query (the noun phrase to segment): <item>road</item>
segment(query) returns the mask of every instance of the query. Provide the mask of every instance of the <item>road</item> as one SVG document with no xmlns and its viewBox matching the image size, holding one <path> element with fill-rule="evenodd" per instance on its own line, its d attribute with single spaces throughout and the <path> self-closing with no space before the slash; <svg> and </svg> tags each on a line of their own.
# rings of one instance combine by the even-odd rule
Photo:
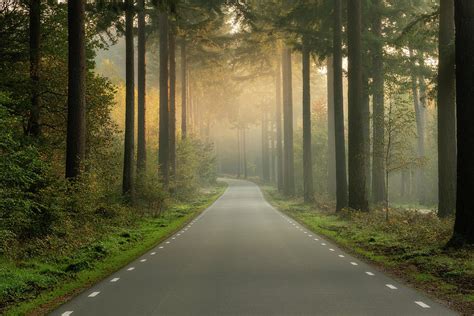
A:
<svg viewBox="0 0 474 316">
<path fill-rule="evenodd" d="M 257 186 L 250 182 L 228 179 L 229 188 L 214 204 L 180 231 L 116 273 L 81 294 L 52 313 L 52 315 L 131 315 L 292 315 L 454 315 L 456 314 L 418 292 L 398 282 L 341 250 L 334 244 L 311 232 L 278 211 L 266 202 Z"/>
</svg>

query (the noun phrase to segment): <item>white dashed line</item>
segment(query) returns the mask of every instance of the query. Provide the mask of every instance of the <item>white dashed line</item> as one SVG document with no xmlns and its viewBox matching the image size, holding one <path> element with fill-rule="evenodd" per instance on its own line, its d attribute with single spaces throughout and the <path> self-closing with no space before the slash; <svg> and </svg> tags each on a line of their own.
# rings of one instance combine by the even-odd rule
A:
<svg viewBox="0 0 474 316">
<path fill-rule="evenodd" d="M 374 276 L 374 273 L 370 272 L 366 272 L 366 274 L 370 276 Z"/>
<path fill-rule="evenodd" d="M 143 259 L 139 261 L 142 262 L 142 263 L 147 261 L 147 259 Z"/>
<path fill-rule="evenodd" d="M 167 241 L 166 244 L 170 244 L 170 241 Z"/>
<path fill-rule="evenodd" d="M 322 246 L 326 246 L 326 243 L 321 243 Z"/>
<path fill-rule="evenodd" d="M 67 311 L 63 313 L 62 312 L 61 316 L 69 316 L 74 312 L 72 311 Z"/>
<path fill-rule="evenodd" d="M 314 238 L 315 242 L 316 241 L 320 240 L 318 238 Z"/>
<path fill-rule="evenodd" d="M 160 245 L 159 249 L 163 249 L 165 247 L 161 246 Z"/>
<path fill-rule="evenodd" d="M 87 296 L 90 297 L 94 297 L 98 295 L 99 294 L 101 293 L 98 291 L 96 292 L 93 292 Z"/>
<path fill-rule="evenodd" d="M 109 281 L 111 282 L 115 282 L 119 281 L 120 278 L 114 278 Z"/>
<path fill-rule="evenodd" d="M 396 290 L 398 288 L 396 287 L 391 284 L 386 284 L 387 287 L 393 290 Z"/>
<path fill-rule="evenodd" d="M 355 262 L 351 262 L 351 265 L 357 266 L 358 264 Z"/>
<path fill-rule="evenodd" d="M 313 235 L 310 234 L 308 237 L 312 237 Z"/>
<path fill-rule="evenodd" d="M 156 253 L 157 252 L 152 252 L 151 255 L 155 255 Z"/>
<path fill-rule="evenodd" d="M 177 237 L 172 237 L 173 240 L 177 239 L 175 238 Z"/>
<path fill-rule="evenodd" d="M 182 234 L 178 233 L 177 236 L 180 236 Z"/>
<path fill-rule="evenodd" d="M 132 271 L 136 268 L 135 267 L 131 267 L 126 270 L 128 271 Z"/>
<path fill-rule="evenodd" d="M 336 251 L 334 249 L 330 248 L 329 250 L 333 252 Z"/>
<path fill-rule="evenodd" d="M 423 308 L 430 308 L 430 306 L 425 303 L 421 301 L 415 301 L 415 303 Z"/>
<path fill-rule="evenodd" d="M 344 258 L 346 256 L 339 254 L 341 255 L 337 255 L 341 258 Z"/>
</svg>

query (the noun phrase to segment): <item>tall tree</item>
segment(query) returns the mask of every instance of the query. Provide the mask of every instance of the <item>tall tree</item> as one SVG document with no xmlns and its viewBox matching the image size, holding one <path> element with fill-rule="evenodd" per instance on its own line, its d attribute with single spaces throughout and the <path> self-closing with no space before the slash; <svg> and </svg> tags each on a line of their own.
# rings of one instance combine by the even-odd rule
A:
<svg viewBox="0 0 474 316">
<path fill-rule="evenodd" d="M 312 202 L 314 198 L 313 183 L 312 156 L 311 133 L 311 104 L 310 81 L 310 51 L 306 39 L 303 37 L 302 62 L 302 72 L 303 94 L 302 98 L 303 102 L 303 165 L 304 199 L 306 203 Z"/>
<path fill-rule="evenodd" d="M 262 125 L 261 123 L 262 131 L 262 170 L 263 182 L 268 183 L 270 179 L 270 170 L 269 149 L 268 124 L 266 112 L 266 109 L 262 109 Z"/>
<path fill-rule="evenodd" d="M 66 161 L 66 178 L 73 179 L 78 177 L 81 173 L 85 156 L 86 138 L 86 114 L 85 91 L 86 58 L 85 45 L 85 0 L 68 1 L 68 105 L 67 128 Z"/>
<path fill-rule="evenodd" d="M 187 64 L 186 47 L 186 43 L 184 37 L 180 43 L 181 59 L 181 100 L 182 104 L 181 109 L 181 136 L 183 140 L 187 138 Z"/>
<path fill-rule="evenodd" d="M 282 104 L 281 100 L 282 94 L 281 87 L 282 83 L 281 68 L 281 62 L 277 60 L 277 67 L 275 73 L 275 94 L 276 92 L 275 101 L 275 105 L 276 139 L 276 152 L 277 186 L 280 192 L 283 192 L 283 155 L 282 132 L 282 120 L 281 116 Z"/>
<path fill-rule="evenodd" d="M 362 71 L 361 38 L 361 1 L 348 1 L 348 32 L 348 37 L 349 93 L 348 97 L 349 103 L 349 207 L 356 210 L 368 211 L 368 203 L 366 193 L 365 157 L 364 142 L 362 94 Z"/>
<path fill-rule="evenodd" d="M 474 186 L 474 168 L 473 164 L 474 158 L 474 126 L 473 122 L 474 114 L 474 108 L 473 104 L 474 96 L 474 4 L 473 0 L 455 0 L 455 27 L 456 31 L 455 40 L 456 71 L 457 143 L 458 147 L 457 168 L 456 216 L 453 235 L 451 242 L 453 244 L 464 244 L 462 243 L 474 244 L 474 201 L 472 197 L 472 189 Z"/>
<path fill-rule="evenodd" d="M 175 36 L 173 30 L 170 30 L 169 37 L 169 94 L 169 112 L 169 124 L 170 130 L 169 132 L 170 140 L 169 144 L 170 148 L 170 170 L 173 177 L 176 175 L 176 75 L 175 40 Z"/>
<path fill-rule="evenodd" d="M 336 197 L 336 160 L 335 139 L 334 116 L 334 73 L 333 60 L 332 56 L 327 58 L 326 66 L 327 64 L 327 120 L 328 142 L 328 149 L 327 170 L 328 168 L 327 177 L 327 188 L 328 194 L 332 197 Z"/>
<path fill-rule="evenodd" d="M 138 117 L 137 121 L 138 125 L 137 132 L 137 169 L 140 173 L 144 173 L 146 166 L 146 38 L 145 29 L 146 25 L 145 16 L 145 0 L 139 0 L 138 5 L 138 38 L 137 57 L 138 61 L 137 66 L 137 77 L 138 109 L 137 113 Z"/>
<path fill-rule="evenodd" d="M 27 134 L 31 135 L 35 137 L 39 136 L 41 132 L 40 115 L 40 110 L 41 106 L 40 101 L 40 89 L 39 85 L 40 81 L 39 75 L 40 59 L 41 22 L 41 0 L 30 0 L 29 7 L 29 36 L 30 68 L 31 94 L 31 107 L 27 130 Z"/>
<path fill-rule="evenodd" d="M 168 49 L 169 46 L 168 41 L 168 16 L 166 11 L 163 8 L 159 15 L 159 37 L 160 67 L 160 76 L 159 80 L 160 84 L 159 100 L 160 98 L 159 121 L 159 158 L 160 172 L 166 187 L 169 183 L 169 158 L 170 154 L 169 133 L 169 122 L 168 77 L 169 72 L 168 69 L 169 56 Z"/>
<path fill-rule="evenodd" d="M 438 183 L 439 198 L 438 213 L 439 217 L 445 217 L 449 215 L 454 214 L 456 202 L 456 144 L 454 141 L 456 133 L 456 129 L 455 88 L 455 56 L 453 43 L 455 34 L 454 21 L 454 0 L 441 0 L 440 5 L 439 53 L 438 76 L 438 164 L 438 172 L 439 176 Z"/>
<path fill-rule="evenodd" d="M 374 38 L 374 42 L 372 46 L 372 59 L 373 81 L 372 87 L 373 95 L 373 152 L 372 179 L 372 199 L 375 204 L 381 204 L 385 199 L 385 164 L 384 153 L 385 133 L 384 122 L 385 118 L 384 103 L 384 75 L 383 52 L 382 23 L 382 17 L 381 12 L 383 8 L 383 0 L 373 0 L 372 21 L 372 33 Z"/>
<path fill-rule="evenodd" d="M 283 95 L 283 116 L 284 128 L 283 132 L 284 136 L 284 148 L 283 171 L 284 193 L 287 195 L 294 195 L 295 191 L 294 172 L 294 163 L 293 140 L 293 111 L 292 88 L 292 78 L 291 49 L 287 47 L 283 49 L 282 58 Z"/>
<path fill-rule="evenodd" d="M 243 162 L 243 166 L 244 178 L 247 179 L 248 177 L 247 161 L 247 157 L 246 138 L 246 129 L 245 127 L 241 129 L 242 133 L 242 144 Z"/>
<path fill-rule="evenodd" d="M 346 169 L 346 159 L 345 138 L 344 119 L 343 96 L 343 82 L 342 59 L 342 9 L 341 0 L 334 0 L 334 12 L 333 41 L 333 60 L 334 82 L 334 117 L 335 139 L 336 171 L 336 211 L 339 211 L 348 206 L 347 176 Z"/>
<path fill-rule="evenodd" d="M 122 190 L 124 195 L 127 196 L 133 195 L 134 185 L 133 173 L 134 159 L 134 116 L 135 110 L 134 103 L 135 97 L 134 74 L 134 38 L 133 34 L 134 14 L 134 4 L 133 0 L 126 0 L 125 17 L 125 21 L 126 61 L 126 102 L 125 125 L 124 159 L 123 172 L 123 181 Z"/>
</svg>

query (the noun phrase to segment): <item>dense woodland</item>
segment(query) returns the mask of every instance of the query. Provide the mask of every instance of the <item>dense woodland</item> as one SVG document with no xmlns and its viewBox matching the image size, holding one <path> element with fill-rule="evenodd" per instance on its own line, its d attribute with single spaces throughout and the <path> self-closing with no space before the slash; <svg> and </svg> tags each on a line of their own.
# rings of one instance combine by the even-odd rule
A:
<svg viewBox="0 0 474 316">
<path fill-rule="evenodd" d="M 64 252 L 83 245 L 112 226 L 126 226 L 142 216 L 161 216 L 173 201 L 192 201 L 205 187 L 215 185 L 218 174 L 246 178 L 275 186 L 284 196 L 304 198 L 305 204 L 328 205 L 333 212 L 382 212 L 388 222 L 393 208 L 433 213 L 454 227 L 448 245 L 458 247 L 474 244 L 474 176 L 473 161 L 474 115 L 472 104 L 474 85 L 474 3 L 470 0 L 253 0 L 243 1 L 221 0 L 110 0 L 85 1 L 3 0 L 0 5 L 0 257 L 14 260 L 44 255 L 50 250 Z"/>
</svg>

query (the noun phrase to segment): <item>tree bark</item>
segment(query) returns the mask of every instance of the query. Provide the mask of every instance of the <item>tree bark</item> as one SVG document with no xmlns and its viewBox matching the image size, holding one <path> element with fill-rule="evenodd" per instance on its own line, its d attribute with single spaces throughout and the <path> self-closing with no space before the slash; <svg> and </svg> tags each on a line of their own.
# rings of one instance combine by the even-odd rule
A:
<svg viewBox="0 0 474 316">
<path fill-rule="evenodd" d="M 334 117 L 335 139 L 336 171 L 336 211 L 339 211 L 348 206 L 348 191 L 347 184 L 346 161 L 345 136 L 344 121 L 343 94 L 343 82 L 342 59 L 342 11 L 341 0 L 334 0 L 334 18 L 333 41 L 333 58 L 334 80 Z"/>
<path fill-rule="evenodd" d="M 159 162 L 161 175 L 165 186 L 168 186 L 169 182 L 169 157 L 170 153 L 169 134 L 169 110 L 168 87 L 168 61 L 169 63 L 168 42 L 168 17 L 166 12 L 160 12 L 159 17 L 160 55 L 160 79 L 159 77 L 160 85 L 160 108 L 159 112 L 160 116 L 159 133 Z"/>
<path fill-rule="evenodd" d="M 439 200 L 438 207 L 438 216 L 442 218 L 454 214 L 456 205 L 456 144 L 454 141 L 456 133 L 455 82 L 455 56 L 453 43 L 455 34 L 454 17 L 454 4 L 453 0 L 440 0 L 440 7 L 439 53 L 438 78 L 438 98 L 437 103 L 438 107 L 438 172 L 439 176 L 438 183 Z"/>
<path fill-rule="evenodd" d="M 170 129 L 169 133 L 170 139 L 170 166 L 171 176 L 174 177 L 176 176 L 176 63 L 175 50 L 176 52 L 175 37 L 173 31 L 170 31 L 169 36 L 169 89 L 170 93 L 169 98 L 169 102 L 170 106 L 169 109 L 170 113 L 169 124 Z"/>
<path fill-rule="evenodd" d="M 126 0 L 126 21 L 125 19 L 126 26 L 125 34 L 126 48 L 126 102 L 125 125 L 124 159 L 123 174 L 123 180 L 122 189 L 123 195 L 129 197 L 133 196 L 134 184 L 133 174 L 134 158 L 134 115 L 135 111 L 134 104 L 135 95 L 134 78 L 134 39 L 133 35 L 134 13 L 133 0 Z"/>
<path fill-rule="evenodd" d="M 247 179 L 248 177 L 247 162 L 246 143 L 246 130 L 244 127 L 242 130 L 242 142 L 243 150 L 242 148 L 243 154 L 243 163 L 244 179 Z"/>
<path fill-rule="evenodd" d="M 282 85 L 281 66 L 281 62 L 277 60 L 277 66 L 275 80 L 275 89 L 276 93 L 275 104 L 275 111 L 276 133 L 276 160 L 277 186 L 279 191 L 283 192 L 284 183 L 283 182 L 283 155 L 282 132 L 282 117 L 281 119 L 282 104 L 281 100 L 282 96 L 281 85 Z"/>
<path fill-rule="evenodd" d="M 268 124 L 267 117 L 264 109 L 263 108 L 262 113 L 262 126 L 261 124 L 262 130 L 262 175 L 264 183 L 268 183 L 270 178 L 270 173 L 269 152 L 269 148 L 268 143 L 269 145 L 268 132 Z"/>
<path fill-rule="evenodd" d="M 303 43 L 302 58 L 302 76 L 303 94 L 302 98 L 303 102 L 303 166 L 304 200 L 307 203 L 314 201 L 312 156 L 311 133 L 311 104 L 310 81 L 310 51 L 306 43 Z"/>
<path fill-rule="evenodd" d="M 242 158 L 241 151 L 241 131 L 239 127 L 237 129 L 237 146 L 238 156 L 237 154 L 238 160 L 237 177 L 240 178 L 241 176 L 241 171 L 242 161 L 241 156 Z"/>
<path fill-rule="evenodd" d="M 66 178 L 71 179 L 77 178 L 82 172 L 84 157 L 85 159 L 86 117 L 85 90 L 86 59 L 85 48 L 85 27 L 84 23 L 85 15 L 85 0 L 72 0 L 68 2 L 68 108 L 67 131 L 66 166 Z"/>
<path fill-rule="evenodd" d="M 181 94 L 182 104 L 181 111 L 182 109 L 181 116 L 181 136 L 184 141 L 187 136 L 187 64 L 186 47 L 186 43 L 184 37 L 181 42 Z"/>
<path fill-rule="evenodd" d="M 361 37 L 361 1 L 348 1 L 348 43 L 349 83 L 349 207 L 355 210 L 368 211 L 368 203 L 366 193 L 365 156 L 364 142 L 362 94 L 362 78 Z"/>
<path fill-rule="evenodd" d="M 379 204 L 385 202 L 385 167 L 384 154 L 385 134 L 384 121 L 385 117 L 384 102 L 384 75 L 382 25 L 381 12 L 383 4 L 381 0 L 374 0 L 373 4 L 374 8 L 373 16 L 372 31 L 376 41 L 372 49 L 372 56 L 373 82 L 372 86 L 373 92 L 373 120 L 372 179 L 372 199 L 375 204 Z"/>
<path fill-rule="evenodd" d="M 456 71 L 457 141 L 458 146 L 457 167 L 457 188 L 456 215 L 453 236 L 450 244 L 474 244 L 474 201 L 472 197 L 472 189 L 474 186 L 474 169 L 473 165 L 474 157 L 474 126 L 473 122 L 474 114 L 474 108 L 473 104 L 474 96 L 474 4 L 473 0 L 455 0 L 455 16 L 456 36 L 455 41 Z"/>
<path fill-rule="evenodd" d="M 30 68 L 31 98 L 31 107 L 27 130 L 27 134 L 36 137 L 40 136 L 41 132 L 40 111 L 41 107 L 40 90 L 39 84 L 40 84 L 39 70 L 40 64 L 40 51 L 41 29 L 41 0 L 30 0 L 29 13 L 29 36 Z"/>
<path fill-rule="evenodd" d="M 138 125 L 137 132 L 137 169 L 140 174 L 144 174 L 146 167 L 146 38 L 145 29 L 146 25 L 145 18 L 145 0 L 139 0 L 138 21 L 138 38 L 137 57 L 138 61 L 137 66 L 137 75 L 138 109 L 137 114 L 138 116 L 137 121 Z"/>
<path fill-rule="evenodd" d="M 294 169 L 293 135 L 293 111 L 292 88 L 292 76 L 291 53 L 291 48 L 283 48 L 282 63 L 283 69 L 282 73 L 283 81 L 283 103 L 284 139 L 284 161 L 283 159 L 284 167 L 283 181 L 284 183 L 284 193 L 290 196 L 295 194 Z"/>
<path fill-rule="evenodd" d="M 328 144 L 327 174 L 327 190 L 330 197 L 336 197 L 336 152 L 335 147 L 334 106 L 334 76 L 333 57 L 331 56 L 327 58 L 327 122 Z"/>
</svg>

